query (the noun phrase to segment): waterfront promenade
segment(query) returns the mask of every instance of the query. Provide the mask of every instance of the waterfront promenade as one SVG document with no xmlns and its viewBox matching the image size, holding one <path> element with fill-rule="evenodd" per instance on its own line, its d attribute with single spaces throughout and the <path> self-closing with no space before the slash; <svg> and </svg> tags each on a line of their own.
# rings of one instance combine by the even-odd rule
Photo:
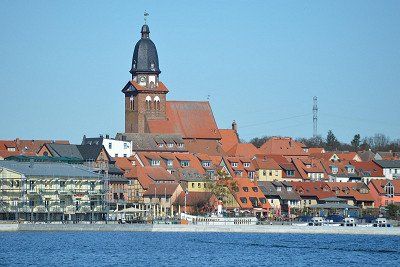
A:
<svg viewBox="0 0 400 267">
<path fill-rule="evenodd" d="M 120 232 L 200 232 L 243 233 L 261 233 L 269 234 L 273 233 L 292 234 L 345 234 L 368 235 L 391 235 L 400 236 L 400 227 L 383 228 L 365 227 L 317 227 L 303 226 L 281 225 L 265 225 L 243 226 L 228 226 L 223 225 L 219 226 L 203 225 L 182 225 L 160 224 L 0 224 L 0 232 L 48 231 L 90 231 L 111 232 L 115 231 Z"/>
</svg>

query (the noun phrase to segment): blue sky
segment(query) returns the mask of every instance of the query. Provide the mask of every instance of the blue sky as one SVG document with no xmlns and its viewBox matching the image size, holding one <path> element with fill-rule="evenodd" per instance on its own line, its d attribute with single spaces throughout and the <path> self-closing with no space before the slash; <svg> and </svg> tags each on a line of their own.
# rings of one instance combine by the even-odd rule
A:
<svg viewBox="0 0 400 267">
<path fill-rule="evenodd" d="M 319 131 L 323 136 L 331 128 L 341 141 L 350 141 L 356 132 L 364 136 L 380 132 L 395 138 L 400 137 L 400 87 L 400 1 L 140 1 L 0 1 L 0 100 L 0 138 L 50 139 L 67 139 L 79 143 L 83 135 L 113 134 L 123 131 L 124 123 L 123 96 L 121 90 L 130 77 L 129 72 L 134 45 L 139 38 L 145 8 L 150 14 L 148 21 L 152 38 L 158 49 L 162 79 L 169 89 L 168 100 L 206 100 L 209 95 L 215 117 L 220 128 L 229 128 L 233 118 L 238 122 L 240 136 L 245 139 L 265 135 L 279 135 L 309 138 L 312 134 L 312 97 L 318 95 L 319 115 Z"/>
</svg>

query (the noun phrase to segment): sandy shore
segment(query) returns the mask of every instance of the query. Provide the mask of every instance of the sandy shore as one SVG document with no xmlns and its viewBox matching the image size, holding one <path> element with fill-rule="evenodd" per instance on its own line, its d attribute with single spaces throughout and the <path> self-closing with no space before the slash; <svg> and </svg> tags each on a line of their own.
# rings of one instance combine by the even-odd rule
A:
<svg viewBox="0 0 400 267">
<path fill-rule="evenodd" d="M 12 232 L 35 231 L 115 231 L 138 232 L 217 232 L 248 233 L 263 233 L 267 234 L 271 233 L 294 234 L 340 234 L 375 235 L 393 235 L 400 236 L 400 227 L 386 228 L 360 227 L 319 227 L 301 226 L 279 225 L 266 225 L 244 226 L 223 226 L 201 225 L 191 225 L 145 224 L 142 225 L 138 224 L 133 225 L 129 224 L 63 224 L 0 224 L 0 232 Z"/>
</svg>

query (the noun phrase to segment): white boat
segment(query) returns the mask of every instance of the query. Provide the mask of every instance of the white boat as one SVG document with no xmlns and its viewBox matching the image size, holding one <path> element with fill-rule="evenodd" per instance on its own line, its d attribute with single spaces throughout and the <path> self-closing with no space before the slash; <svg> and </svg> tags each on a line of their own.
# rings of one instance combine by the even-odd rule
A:
<svg viewBox="0 0 400 267">
<path fill-rule="evenodd" d="M 259 220 L 255 217 L 225 217 L 216 215 L 204 216 L 198 216 L 181 213 L 181 219 L 186 223 L 196 225 L 256 225 L 258 221 Z"/>
<path fill-rule="evenodd" d="M 335 226 L 340 226 L 340 223 L 336 223 L 332 221 L 328 221 L 326 220 L 322 217 L 313 217 L 309 223 L 308 222 L 308 226 L 332 226 L 337 227 Z"/>
<path fill-rule="evenodd" d="M 373 226 L 374 227 L 392 227 L 391 224 L 388 223 L 386 218 L 378 218 L 374 221 Z"/>
<path fill-rule="evenodd" d="M 344 218 L 343 223 L 342 221 L 341 226 L 348 227 L 353 227 L 357 226 L 357 222 L 355 218 L 349 217 L 348 218 Z"/>
</svg>

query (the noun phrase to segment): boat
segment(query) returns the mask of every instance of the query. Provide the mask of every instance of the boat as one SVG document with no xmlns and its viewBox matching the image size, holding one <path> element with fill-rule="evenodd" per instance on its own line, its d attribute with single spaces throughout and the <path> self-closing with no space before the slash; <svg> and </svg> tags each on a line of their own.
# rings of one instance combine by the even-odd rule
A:
<svg viewBox="0 0 400 267">
<path fill-rule="evenodd" d="M 357 226 L 357 222 L 355 218 L 349 217 L 348 218 L 344 218 L 343 222 L 339 225 L 341 226 L 348 227 L 353 227 Z"/>
<path fill-rule="evenodd" d="M 374 227 L 392 227 L 391 224 L 388 223 L 386 218 L 378 218 L 374 221 L 373 226 Z"/>
<path fill-rule="evenodd" d="M 336 223 L 331 220 L 326 220 L 322 217 L 313 217 L 309 223 L 308 222 L 308 226 L 340 226 L 340 223 Z"/>
<path fill-rule="evenodd" d="M 207 216 L 198 216 L 181 213 L 181 217 L 182 223 L 186 224 L 201 225 L 255 225 L 258 223 L 258 219 L 255 217 L 226 217 L 219 215 L 211 214 L 213 215 Z"/>
</svg>

